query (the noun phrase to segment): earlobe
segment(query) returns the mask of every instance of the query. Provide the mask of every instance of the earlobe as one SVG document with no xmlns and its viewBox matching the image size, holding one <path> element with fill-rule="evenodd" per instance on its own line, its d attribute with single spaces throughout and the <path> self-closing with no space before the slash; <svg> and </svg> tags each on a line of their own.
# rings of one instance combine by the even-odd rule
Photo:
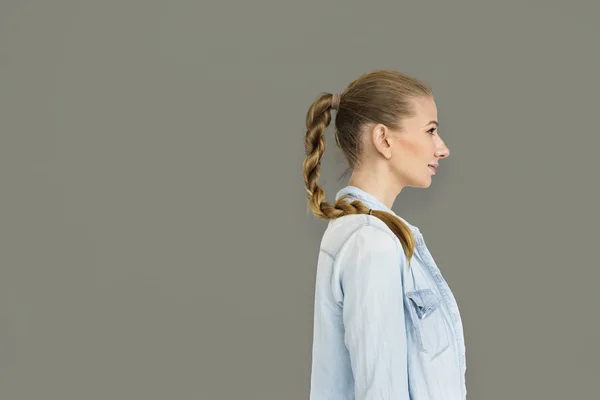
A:
<svg viewBox="0 0 600 400">
<path fill-rule="evenodd" d="M 386 159 L 390 160 L 392 156 L 392 152 L 391 147 L 388 142 L 387 144 L 387 138 L 386 141 L 387 147 L 385 149 L 384 155 Z"/>
</svg>

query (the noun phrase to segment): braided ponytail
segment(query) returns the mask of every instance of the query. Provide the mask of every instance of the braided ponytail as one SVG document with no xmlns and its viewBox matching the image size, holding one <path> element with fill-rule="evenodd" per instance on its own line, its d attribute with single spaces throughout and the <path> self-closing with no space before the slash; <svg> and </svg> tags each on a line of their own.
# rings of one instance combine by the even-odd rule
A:
<svg viewBox="0 0 600 400">
<path fill-rule="evenodd" d="M 320 95 L 310 106 L 306 115 L 306 132 L 305 145 L 306 157 L 303 164 L 304 182 L 306 187 L 308 204 L 315 216 L 321 219 L 329 220 L 352 214 L 370 214 L 382 220 L 400 241 L 408 260 L 409 267 L 414 252 L 415 240 L 409 227 L 395 215 L 381 210 L 372 210 L 359 200 L 348 201 L 349 195 L 339 198 L 333 205 L 326 201 L 325 191 L 317 184 L 320 176 L 321 162 L 326 147 L 325 132 L 332 119 L 331 109 L 339 109 L 336 121 L 336 142 L 343 152 L 352 168 L 357 164 L 360 147 L 360 128 L 363 123 L 370 121 L 379 121 L 393 127 L 397 124 L 397 118 L 409 114 L 406 98 L 411 89 L 417 94 L 428 94 L 427 86 L 401 73 L 392 71 L 375 71 L 354 81 L 342 96 L 328 93 Z M 388 111 L 395 106 L 394 112 Z"/>
</svg>

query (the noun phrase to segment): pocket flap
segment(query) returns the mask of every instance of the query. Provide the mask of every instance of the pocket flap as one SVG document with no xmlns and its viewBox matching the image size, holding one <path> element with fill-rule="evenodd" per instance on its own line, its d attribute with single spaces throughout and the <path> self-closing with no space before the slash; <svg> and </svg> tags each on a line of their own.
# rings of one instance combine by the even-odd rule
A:
<svg viewBox="0 0 600 400">
<path fill-rule="evenodd" d="M 423 319 L 432 313 L 438 306 L 440 302 L 440 298 L 435 294 L 432 289 L 423 289 L 405 293 L 406 297 L 411 300 L 415 307 L 419 319 Z"/>
</svg>

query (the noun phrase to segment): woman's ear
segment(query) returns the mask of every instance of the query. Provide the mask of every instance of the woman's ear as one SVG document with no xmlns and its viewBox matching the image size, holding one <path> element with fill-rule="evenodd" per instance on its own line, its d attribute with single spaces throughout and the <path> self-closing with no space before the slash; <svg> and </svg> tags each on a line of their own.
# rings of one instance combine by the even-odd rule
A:
<svg viewBox="0 0 600 400">
<path fill-rule="evenodd" d="M 371 127 L 370 134 L 371 140 L 376 150 L 381 154 L 387 159 L 390 159 L 392 154 L 391 149 L 391 132 L 388 127 L 382 124 L 378 123 Z"/>
</svg>

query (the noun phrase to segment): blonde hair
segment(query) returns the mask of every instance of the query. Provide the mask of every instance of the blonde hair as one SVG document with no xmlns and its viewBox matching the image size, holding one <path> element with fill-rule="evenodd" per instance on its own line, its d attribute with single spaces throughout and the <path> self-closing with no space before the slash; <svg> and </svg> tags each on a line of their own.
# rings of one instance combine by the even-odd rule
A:
<svg viewBox="0 0 600 400">
<path fill-rule="evenodd" d="M 415 115 L 413 100 L 419 97 L 432 95 L 431 88 L 424 82 L 401 72 L 390 70 L 377 70 L 365 74 L 354 80 L 341 95 L 328 93 L 321 94 L 310 106 L 306 115 L 306 135 L 305 142 L 306 158 L 303 165 L 304 179 L 309 205 L 314 215 L 321 219 L 329 220 L 352 214 L 371 214 L 384 222 L 400 241 L 410 263 L 414 252 L 415 240 L 409 227 L 400 219 L 391 213 L 380 210 L 372 210 L 359 200 L 347 201 L 348 195 L 341 197 L 333 205 L 327 202 L 324 190 L 318 184 L 320 173 L 320 163 L 325 151 L 325 130 L 332 120 L 331 111 L 334 107 L 338 111 L 334 122 L 335 130 L 335 139 L 352 171 L 358 165 L 362 149 L 360 139 L 364 126 L 371 123 L 381 123 L 394 130 L 400 130 L 402 121 Z"/>
</svg>

